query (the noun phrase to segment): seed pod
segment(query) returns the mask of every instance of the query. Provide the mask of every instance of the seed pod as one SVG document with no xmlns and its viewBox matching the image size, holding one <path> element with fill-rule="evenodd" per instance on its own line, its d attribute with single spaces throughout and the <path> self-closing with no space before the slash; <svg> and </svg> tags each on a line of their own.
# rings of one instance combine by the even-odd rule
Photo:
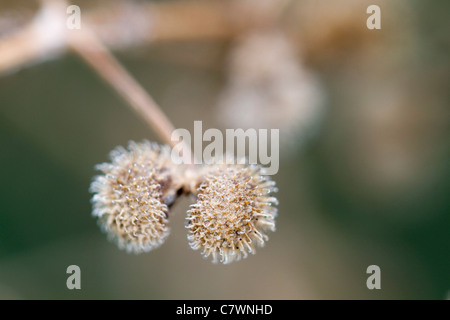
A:
<svg viewBox="0 0 450 320">
<path fill-rule="evenodd" d="M 101 229 L 122 249 L 136 253 L 147 252 L 161 245 L 169 235 L 168 220 L 168 213 L 169 207 L 175 200 L 182 185 L 177 171 L 179 167 L 173 164 L 170 157 L 170 149 L 167 145 L 161 147 L 154 143 L 146 141 L 142 143 L 130 142 L 127 150 L 119 146 L 110 153 L 111 163 L 100 164 L 96 168 L 104 173 L 95 177 L 89 191 L 95 194 L 92 199 L 93 207 L 93 216 L 98 217 Z"/>
<path fill-rule="evenodd" d="M 265 230 L 275 231 L 275 223 L 277 199 L 269 194 L 276 191 L 275 182 L 263 175 L 261 167 L 254 165 L 234 165 L 223 164 L 213 166 L 206 175 L 203 182 L 197 190 L 197 201 L 188 212 L 187 221 L 187 227 L 189 231 L 188 240 L 192 249 L 196 250 L 201 249 L 204 257 L 212 256 L 212 262 L 216 263 L 219 261 L 225 264 L 248 257 L 248 253 L 255 254 L 255 245 L 262 247 L 268 239 Z"/>
</svg>

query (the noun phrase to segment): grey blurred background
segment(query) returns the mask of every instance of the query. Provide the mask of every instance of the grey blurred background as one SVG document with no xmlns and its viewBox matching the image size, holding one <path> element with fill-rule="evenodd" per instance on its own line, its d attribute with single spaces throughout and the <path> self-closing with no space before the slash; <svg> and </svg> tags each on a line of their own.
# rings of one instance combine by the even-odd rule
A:
<svg viewBox="0 0 450 320">
<path fill-rule="evenodd" d="M 170 220 L 171 234 L 166 243 L 155 251 L 140 255 L 127 254 L 108 241 L 91 216 L 89 185 L 95 173 L 94 165 L 106 161 L 109 150 L 130 140 L 159 139 L 98 76 L 74 55 L 68 55 L 0 77 L 0 299 L 445 299 L 450 291 L 450 181 L 449 36 L 449 1 L 342 1 L 295 1 L 284 23 L 304 36 L 302 62 L 319 76 L 325 98 L 323 118 L 312 138 L 297 148 L 288 128 L 281 128 L 281 138 L 288 136 L 291 142 L 281 149 L 280 171 L 273 177 L 278 187 L 279 213 L 276 232 L 270 234 L 267 245 L 245 260 L 228 265 L 214 265 L 188 246 L 183 219 L 191 201 L 188 197 L 176 204 Z M 205 128 L 224 128 L 216 115 L 218 98 L 226 82 L 226 58 L 233 41 L 218 40 L 149 44 L 118 52 L 118 58 L 164 109 L 176 127 L 192 130 L 194 120 L 202 120 Z M 378 4 L 382 7 L 382 30 L 370 31 L 365 26 L 367 4 Z M 81 267 L 81 290 L 68 290 L 66 268 L 73 264 Z M 381 267 L 381 290 L 368 290 L 366 268 L 374 264 Z M 358 11 L 353 22 L 345 15 Z"/>
</svg>

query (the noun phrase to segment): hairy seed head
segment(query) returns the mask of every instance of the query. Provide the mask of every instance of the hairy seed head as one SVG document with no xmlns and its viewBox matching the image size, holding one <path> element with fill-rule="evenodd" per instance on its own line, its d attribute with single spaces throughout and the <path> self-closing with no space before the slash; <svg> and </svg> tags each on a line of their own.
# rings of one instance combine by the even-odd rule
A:
<svg viewBox="0 0 450 320">
<path fill-rule="evenodd" d="M 247 257 L 249 253 L 255 254 L 255 245 L 262 246 L 268 239 L 265 230 L 275 231 L 275 218 L 278 210 L 273 206 L 278 203 L 277 199 L 269 194 L 276 191 L 275 182 L 262 175 L 262 169 L 255 165 L 234 165 L 222 164 L 211 167 L 197 191 L 197 201 L 188 212 L 187 225 L 189 232 L 188 238 L 191 248 L 195 250 L 201 249 L 204 257 L 212 256 L 213 263 L 221 262 L 227 264 Z"/>
<path fill-rule="evenodd" d="M 176 167 L 172 164 L 170 156 L 170 149 L 167 145 L 161 147 L 154 143 L 146 141 L 140 143 L 130 142 L 128 150 L 119 146 L 110 153 L 111 162 L 100 164 L 96 168 L 104 173 L 95 177 L 89 190 L 94 194 L 92 199 L 93 207 L 93 216 L 97 217 L 100 226 L 110 239 L 117 243 L 120 249 L 136 253 L 147 252 L 161 245 L 169 234 L 168 221 L 168 207 L 174 202 L 181 185 Z"/>
</svg>

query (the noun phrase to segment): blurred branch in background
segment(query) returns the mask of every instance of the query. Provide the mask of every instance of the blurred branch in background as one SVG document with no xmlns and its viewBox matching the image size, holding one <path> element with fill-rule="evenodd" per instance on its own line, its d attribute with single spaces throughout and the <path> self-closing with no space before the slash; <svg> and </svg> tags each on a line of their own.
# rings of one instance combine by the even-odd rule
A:
<svg viewBox="0 0 450 320">
<path fill-rule="evenodd" d="M 106 46 L 116 49 L 122 49 L 151 42 L 166 41 L 192 40 L 229 37 L 253 25 L 259 24 L 266 20 L 258 10 L 245 9 L 240 1 L 225 2 L 221 1 L 197 1 L 158 3 L 150 3 L 123 1 L 113 1 L 102 7 L 92 8 L 88 12 L 82 7 L 82 24 L 88 26 Z M 5 35 L 0 39 L 0 73 L 4 73 L 63 53 L 66 46 L 66 7 L 60 1 L 46 1 L 30 22 L 21 28 Z M 241 14 L 250 12 L 250 16 Z"/>
<path fill-rule="evenodd" d="M 342 14 L 333 15 L 328 10 L 318 24 L 316 19 L 309 18 L 312 8 L 310 4 L 284 0 L 275 1 L 245 0 L 218 1 L 209 0 L 187 1 L 151 2 L 123 1 L 99 1 L 81 6 L 82 14 L 82 25 L 88 26 L 106 47 L 122 50 L 151 43 L 181 41 L 188 41 L 230 39 L 249 30 L 266 27 L 280 22 L 280 18 L 286 15 L 286 8 L 292 6 L 300 7 L 292 18 L 282 20 L 287 33 L 296 38 L 296 43 L 306 50 L 307 54 L 311 59 L 331 46 L 335 46 L 340 38 L 351 36 L 353 46 L 363 39 L 359 31 L 360 14 L 353 10 L 343 10 Z M 65 37 L 67 13 L 61 2 L 54 0 L 46 0 L 44 5 L 32 16 L 28 10 L 23 10 L 25 18 L 16 10 L 4 9 L 0 16 L 2 30 L 0 30 L 0 74 L 31 64 L 59 56 L 64 53 L 66 48 Z M 49 10 L 50 6 L 59 6 L 59 15 L 53 10 Z M 12 16 L 22 17 L 19 21 L 4 18 Z"/>
</svg>

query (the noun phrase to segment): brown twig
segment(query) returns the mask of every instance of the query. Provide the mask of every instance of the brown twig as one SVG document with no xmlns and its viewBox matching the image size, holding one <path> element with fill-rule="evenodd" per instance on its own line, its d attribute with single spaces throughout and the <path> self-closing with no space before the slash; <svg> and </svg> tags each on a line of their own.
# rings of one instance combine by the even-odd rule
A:
<svg viewBox="0 0 450 320">
<path fill-rule="evenodd" d="M 113 87 L 132 108 L 158 135 L 164 142 L 170 144 L 172 147 L 178 144 L 170 139 L 175 128 L 153 99 L 146 91 L 129 73 L 87 27 L 82 30 L 72 32 L 68 39 L 69 48 L 75 52 L 110 85 Z M 188 164 L 193 163 L 191 160 L 191 152 L 189 147 L 185 146 L 183 150 L 184 163 Z"/>
<path fill-rule="evenodd" d="M 65 45 L 65 24 L 66 18 L 65 14 L 66 6 L 64 1 L 48 0 L 42 0 L 42 5 L 41 9 L 35 16 L 31 22 L 22 29 L 5 37 L 0 40 L 0 74 L 10 72 L 33 63 L 44 61 L 59 55 L 64 51 Z"/>
<path fill-rule="evenodd" d="M 106 48 L 123 50 L 134 46 L 174 41 L 222 40 L 229 39 L 253 29 L 283 22 L 284 29 L 292 38 L 294 42 L 304 53 L 304 59 L 313 63 L 323 57 L 328 58 L 329 52 L 350 44 L 356 46 L 367 38 L 361 25 L 360 9 L 342 10 L 335 12 L 334 8 L 328 9 L 328 4 L 313 4 L 308 1 L 304 2 L 288 0 L 273 1 L 274 7 L 263 6 L 261 0 L 181 0 L 179 1 L 157 2 L 112 1 L 106 6 L 82 7 L 82 25 L 89 25 L 92 31 Z M 45 22 L 41 12 L 22 30 L 0 37 L 0 75 L 27 65 L 64 54 L 65 38 L 52 38 L 61 42 L 46 43 L 45 38 L 54 31 L 66 27 L 54 28 L 50 27 L 42 28 Z M 284 19 L 288 9 L 295 6 L 295 10 L 288 11 L 291 19 Z M 63 8 L 60 13 L 65 20 L 68 16 Z M 344 39 L 351 38 L 351 42 Z"/>
<path fill-rule="evenodd" d="M 38 59 L 40 55 L 41 49 L 36 44 L 33 38 L 34 36 L 34 28 L 30 26 L 7 38 L 0 42 L 0 74 L 8 72 L 29 64 Z"/>
<path fill-rule="evenodd" d="M 131 46 L 162 41 L 185 41 L 228 38 L 234 36 L 247 29 L 266 23 L 269 15 L 267 11 L 250 6 L 241 0 L 227 1 L 202 0 L 198 1 L 187 1 L 183 1 L 155 3 L 114 2 L 107 7 L 87 9 L 82 8 L 82 25 L 89 25 L 92 31 L 105 47 L 116 49 L 123 49 Z M 64 32 L 67 15 L 63 1 L 50 0 L 45 2 L 41 9 L 31 22 L 21 30 L 0 39 L 0 74 L 22 67 L 34 62 L 38 62 L 63 53 L 66 45 L 64 37 L 60 37 Z M 59 24 L 49 21 L 56 16 L 47 13 L 55 13 L 56 10 L 48 11 L 51 7 L 55 8 L 59 5 Z M 50 43 L 44 41 L 50 33 L 54 42 Z M 53 38 L 53 34 L 59 30 L 61 34 Z"/>
</svg>

